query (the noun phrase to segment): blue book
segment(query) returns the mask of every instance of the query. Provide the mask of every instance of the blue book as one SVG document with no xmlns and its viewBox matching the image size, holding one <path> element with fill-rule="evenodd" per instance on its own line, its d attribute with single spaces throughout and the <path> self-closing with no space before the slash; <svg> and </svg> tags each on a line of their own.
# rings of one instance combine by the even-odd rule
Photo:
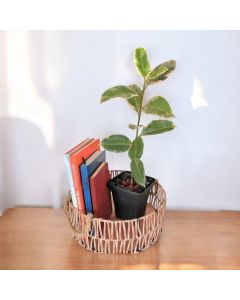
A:
<svg viewBox="0 0 240 300">
<path fill-rule="evenodd" d="M 80 169 L 82 185 L 84 197 L 86 212 L 87 213 L 93 213 L 92 205 L 92 201 L 91 194 L 89 178 L 93 173 L 100 165 L 100 164 L 106 160 L 106 155 L 105 150 L 103 151 L 97 151 L 92 155 L 81 165 L 80 164 Z"/>
</svg>

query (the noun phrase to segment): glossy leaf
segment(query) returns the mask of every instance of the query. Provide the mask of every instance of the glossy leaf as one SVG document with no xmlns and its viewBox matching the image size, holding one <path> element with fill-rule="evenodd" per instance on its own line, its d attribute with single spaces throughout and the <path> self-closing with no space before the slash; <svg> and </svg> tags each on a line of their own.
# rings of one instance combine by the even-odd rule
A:
<svg viewBox="0 0 240 300">
<path fill-rule="evenodd" d="M 126 99 L 131 97 L 137 94 L 136 93 L 136 92 L 128 87 L 126 86 L 121 85 L 117 86 L 110 88 L 107 90 L 102 94 L 100 103 L 102 103 L 109 100 L 113 98 L 119 97 L 124 98 Z"/>
<path fill-rule="evenodd" d="M 167 100 L 160 96 L 155 96 L 143 107 L 143 111 L 148 114 L 152 114 L 166 117 L 166 118 L 170 117 L 174 117 L 174 115 L 170 106 Z"/>
<path fill-rule="evenodd" d="M 109 151 L 116 152 L 123 152 L 128 151 L 131 145 L 131 142 L 129 138 L 125 136 L 120 134 L 115 134 L 117 135 L 112 135 L 107 138 L 103 139 L 101 142 L 102 147 L 107 150 Z"/>
<path fill-rule="evenodd" d="M 141 136 L 147 135 L 151 135 L 158 134 L 169 131 L 175 128 L 175 126 L 172 121 L 166 120 L 153 120 L 153 121 L 149 123 L 146 127 L 143 127 L 141 134 Z"/>
<path fill-rule="evenodd" d="M 133 124 L 129 124 L 128 127 L 133 130 L 137 130 L 135 129 L 143 127 L 143 125 L 138 125 L 138 126 Z"/>
<path fill-rule="evenodd" d="M 132 97 L 127 99 L 127 100 L 129 104 L 133 109 L 139 113 L 141 109 L 141 100 L 139 96 L 134 96 Z"/>
<path fill-rule="evenodd" d="M 137 48 L 136 50 L 135 48 L 134 61 L 135 65 L 138 72 L 141 75 L 145 78 L 145 77 L 150 71 L 150 66 L 147 55 L 146 50 L 143 48 Z"/>
<path fill-rule="evenodd" d="M 165 80 L 171 72 L 172 71 L 175 69 L 176 65 L 176 61 L 174 60 L 169 60 L 159 65 L 151 71 L 148 75 L 146 79 L 148 84 L 152 84 L 157 82 L 161 80 Z"/>
<path fill-rule="evenodd" d="M 136 158 L 131 161 L 131 169 L 132 175 L 134 179 L 139 185 L 144 186 L 145 186 L 145 173 L 144 166 L 141 160 L 137 158 Z"/>
<path fill-rule="evenodd" d="M 136 158 L 141 158 L 141 157 L 143 153 L 144 146 L 142 138 L 140 136 L 136 138 L 135 139 L 132 143 L 128 153 L 131 160 L 135 159 Z"/>
</svg>

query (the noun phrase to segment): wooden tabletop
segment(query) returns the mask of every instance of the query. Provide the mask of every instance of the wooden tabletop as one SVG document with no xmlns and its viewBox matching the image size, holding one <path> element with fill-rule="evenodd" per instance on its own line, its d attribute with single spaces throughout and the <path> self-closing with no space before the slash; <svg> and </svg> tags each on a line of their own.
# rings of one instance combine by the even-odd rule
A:
<svg viewBox="0 0 240 300">
<path fill-rule="evenodd" d="M 167 211 L 163 231 L 160 240 L 146 251 L 136 254 L 98 254 L 90 252 L 84 249 L 71 238 L 71 232 L 66 218 L 62 210 L 56 210 L 48 208 L 13 208 L 6 211 L 0 219 L 0 269 L 240 269 L 240 212 L 232 212 L 228 211 L 216 212 L 174 211 Z"/>
</svg>

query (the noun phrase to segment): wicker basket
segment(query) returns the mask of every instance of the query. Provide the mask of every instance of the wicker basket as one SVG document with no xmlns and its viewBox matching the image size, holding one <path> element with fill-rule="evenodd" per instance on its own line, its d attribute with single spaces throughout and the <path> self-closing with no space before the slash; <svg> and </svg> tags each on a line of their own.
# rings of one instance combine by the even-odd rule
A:
<svg viewBox="0 0 240 300">
<path fill-rule="evenodd" d="M 162 230 L 166 205 L 166 195 L 164 190 L 160 184 L 156 182 L 151 191 L 148 200 L 148 207 L 145 216 L 138 219 L 126 220 L 118 220 L 114 217 L 108 220 L 97 218 L 93 218 L 92 215 L 87 215 L 80 213 L 77 209 L 72 206 L 71 196 L 69 192 L 65 197 L 64 210 L 71 226 L 74 239 L 83 247 L 91 251 L 101 253 L 136 253 L 145 250 L 156 242 L 159 238 Z M 119 174 L 121 171 L 111 171 L 112 178 Z"/>
</svg>

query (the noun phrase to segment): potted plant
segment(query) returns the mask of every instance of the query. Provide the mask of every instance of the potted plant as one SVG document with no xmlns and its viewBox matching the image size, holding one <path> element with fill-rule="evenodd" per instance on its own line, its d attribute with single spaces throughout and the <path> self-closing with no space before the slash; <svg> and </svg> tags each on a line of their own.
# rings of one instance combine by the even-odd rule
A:
<svg viewBox="0 0 240 300">
<path fill-rule="evenodd" d="M 136 48 L 134 54 L 134 61 L 137 71 L 143 78 L 143 85 L 140 87 L 134 84 L 128 86 L 120 85 L 108 89 L 102 94 L 100 103 L 104 103 L 111 99 L 119 97 L 126 99 L 126 101 L 137 114 L 137 123 L 127 125 L 132 130 L 136 130 L 135 140 L 131 141 L 127 136 L 120 134 L 115 134 L 103 139 L 100 143 L 104 149 L 114 152 L 123 152 L 127 151 L 131 162 L 131 172 L 127 171 L 123 172 L 108 182 L 108 185 L 112 192 L 115 208 L 116 216 L 121 219 L 131 219 L 138 218 L 144 215 L 146 210 L 147 200 L 151 189 L 156 179 L 149 176 L 145 176 L 145 172 L 143 163 L 141 159 L 143 153 L 144 145 L 142 137 L 149 135 L 154 135 L 169 131 L 176 127 L 169 118 L 175 117 L 167 100 L 161 96 L 156 96 L 152 98 L 145 103 L 144 98 L 146 89 L 151 85 L 160 81 L 164 81 L 175 68 L 176 64 L 175 60 L 170 60 L 163 63 L 152 69 L 151 69 L 145 48 Z M 141 124 L 141 119 L 142 113 L 150 114 L 158 116 L 158 119 L 153 120 L 146 126 Z"/>
</svg>

